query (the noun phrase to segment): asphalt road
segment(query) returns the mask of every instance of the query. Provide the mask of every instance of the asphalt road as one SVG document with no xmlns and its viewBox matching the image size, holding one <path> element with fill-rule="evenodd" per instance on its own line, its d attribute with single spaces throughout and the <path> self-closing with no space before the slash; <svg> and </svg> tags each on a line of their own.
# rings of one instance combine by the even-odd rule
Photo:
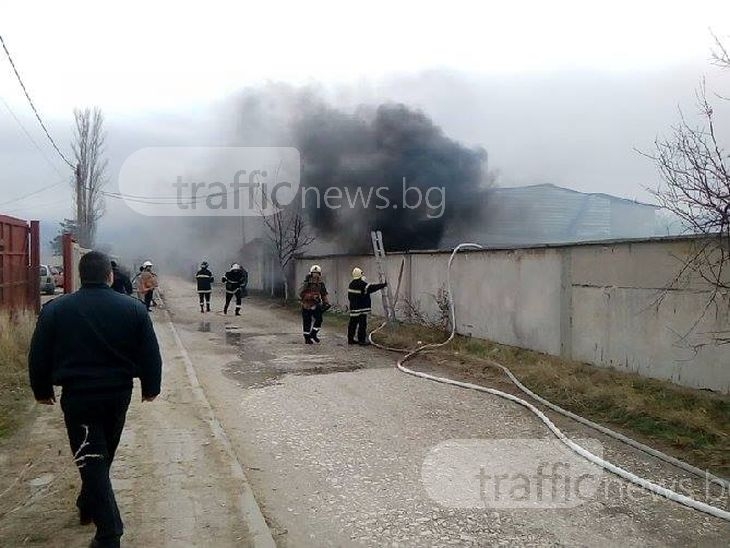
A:
<svg viewBox="0 0 730 548">
<path fill-rule="evenodd" d="M 213 313 L 200 314 L 192 284 L 176 280 L 164 280 L 165 301 L 205 393 L 246 474 L 276 542 L 281 546 L 396 546 L 571 545 L 604 546 L 727 545 L 730 540 L 730 524 L 635 489 L 618 478 L 601 476 L 596 492 L 565 508 L 520 503 L 518 492 L 497 504 L 488 497 L 475 497 L 486 484 L 471 460 L 485 462 L 487 471 L 502 465 L 520 470 L 538 470 L 542 456 L 516 451 L 512 438 L 550 444 L 551 437 L 543 425 L 525 409 L 497 397 L 411 378 L 393 369 L 395 355 L 372 348 L 348 347 L 343 333 L 335 332 L 325 322 L 320 345 L 304 346 L 298 316 L 264 301 L 245 300 L 242 316 L 222 315 L 221 295 L 213 295 Z M 678 479 L 676 471 L 592 432 L 565 424 L 576 437 L 594 438 L 607 455 L 634 470 L 668 481 Z"/>
</svg>

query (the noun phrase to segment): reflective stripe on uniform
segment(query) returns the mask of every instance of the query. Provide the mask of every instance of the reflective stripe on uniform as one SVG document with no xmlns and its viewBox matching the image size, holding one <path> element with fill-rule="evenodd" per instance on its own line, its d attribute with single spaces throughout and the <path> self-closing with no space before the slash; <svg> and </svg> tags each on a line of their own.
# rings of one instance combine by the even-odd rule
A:
<svg viewBox="0 0 730 548">
<path fill-rule="evenodd" d="M 212 290 L 198 290 L 197 293 L 202 294 L 207 294 L 212 293 Z"/>
</svg>

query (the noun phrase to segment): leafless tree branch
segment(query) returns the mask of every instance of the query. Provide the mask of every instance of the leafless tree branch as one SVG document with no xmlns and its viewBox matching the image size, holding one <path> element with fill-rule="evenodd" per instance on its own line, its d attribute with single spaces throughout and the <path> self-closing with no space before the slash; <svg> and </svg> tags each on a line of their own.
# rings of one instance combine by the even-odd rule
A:
<svg viewBox="0 0 730 548">
<path fill-rule="evenodd" d="M 708 97 L 706 83 L 703 79 L 696 93 L 700 122 L 693 125 L 680 110 L 680 122 L 673 127 L 669 137 L 656 140 L 654 154 L 644 154 L 656 163 L 664 185 L 656 190 L 651 191 L 661 207 L 681 220 L 688 232 L 699 236 L 685 257 L 677 274 L 667 286 L 667 290 L 689 285 L 692 279 L 704 282 L 711 288 L 702 312 L 682 339 L 686 340 L 689 334 L 697 329 L 699 323 L 711 308 L 720 306 L 730 288 L 730 278 L 728 274 L 730 259 L 730 169 L 727 153 L 719 141 L 716 129 L 715 113 Z M 730 56 L 721 41 L 714 35 L 716 46 L 712 54 L 715 65 L 730 69 Z M 724 344 L 730 342 L 723 333 L 712 338 L 715 343 Z M 652 305 L 659 305 L 666 295 L 665 290 Z"/>
<path fill-rule="evenodd" d="M 273 247 L 284 281 L 284 299 L 288 301 L 289 291 L 287 279 L 287 267 L 293 258 L 300 252 L 315 241 L 316 237 L 310 232 L 302 213 L 295 200 L 286 207 L 274 207 L 272 212 L 264 208 L 265 198 L 257 193 L 255 198 L 257 210 L 263 221 L 267 235 Z M 280 167 L 274 173 L 275 181 L 278 183 Z"/>
</svg>

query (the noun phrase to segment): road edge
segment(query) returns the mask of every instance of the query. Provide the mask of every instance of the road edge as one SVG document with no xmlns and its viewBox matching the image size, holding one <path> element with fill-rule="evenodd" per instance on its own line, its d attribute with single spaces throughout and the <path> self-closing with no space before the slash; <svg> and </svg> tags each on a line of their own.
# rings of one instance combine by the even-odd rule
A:
<svg viewBox="0 0 730 548">
<path fill-rule="evenodd" d="M 243 519 L 249 531 L 253 545 L 258 548 L 275 548 L 276 544 L 251 488 L 250 483 L 224 429 L 216 417 L 212 407 L 200 383 L 193 363 L 179 335 L 169 312 L 164 309 L 165 319 L 171 331 L 176 344 L 180 351 L 185 365 L 187 376 L 196 399 L 207 410 L 205 420 L 210 428 L 215 439 L 220 443 L 228 457 L 233 478 L 240 482 L 240 505 Z"/>
</svg>

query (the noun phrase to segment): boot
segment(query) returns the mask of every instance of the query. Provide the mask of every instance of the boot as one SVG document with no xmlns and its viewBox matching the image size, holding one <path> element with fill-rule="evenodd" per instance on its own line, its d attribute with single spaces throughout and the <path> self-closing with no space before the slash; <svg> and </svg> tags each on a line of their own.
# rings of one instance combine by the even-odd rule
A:
<svg viewBox="0 0 730 548">
<path fill-rule="evenodd" d="M 320 339 L 318 337 L 318 331 L 319 330 L 315 329 L 312 331 L 311 338 L 312 340 L 317 343 L 320 343 Z"/>
<path fill-rule="evenodd" d="M 209 312 L 211 311 L 210 307 L 210 303 L 208 302 L 206 302 L 206 311 Z"/>
<path fill-rule="evenodd" d="M 309 335 L 304 335 L 305 344 L 311 345 L 312 343 L 313 345 L 312 337 Z"/>
<path fill-rule="evenodd" d="M 236 307 L 235 311 L 235 315 L 238 316 L 240 316 L 240 307 Z"/>
<path fill-rule="evenodd" d="M 202 303 L 200 306 L 200 312 L 203 313 L 204 313 L 204 309 Z"/>
</svg>

